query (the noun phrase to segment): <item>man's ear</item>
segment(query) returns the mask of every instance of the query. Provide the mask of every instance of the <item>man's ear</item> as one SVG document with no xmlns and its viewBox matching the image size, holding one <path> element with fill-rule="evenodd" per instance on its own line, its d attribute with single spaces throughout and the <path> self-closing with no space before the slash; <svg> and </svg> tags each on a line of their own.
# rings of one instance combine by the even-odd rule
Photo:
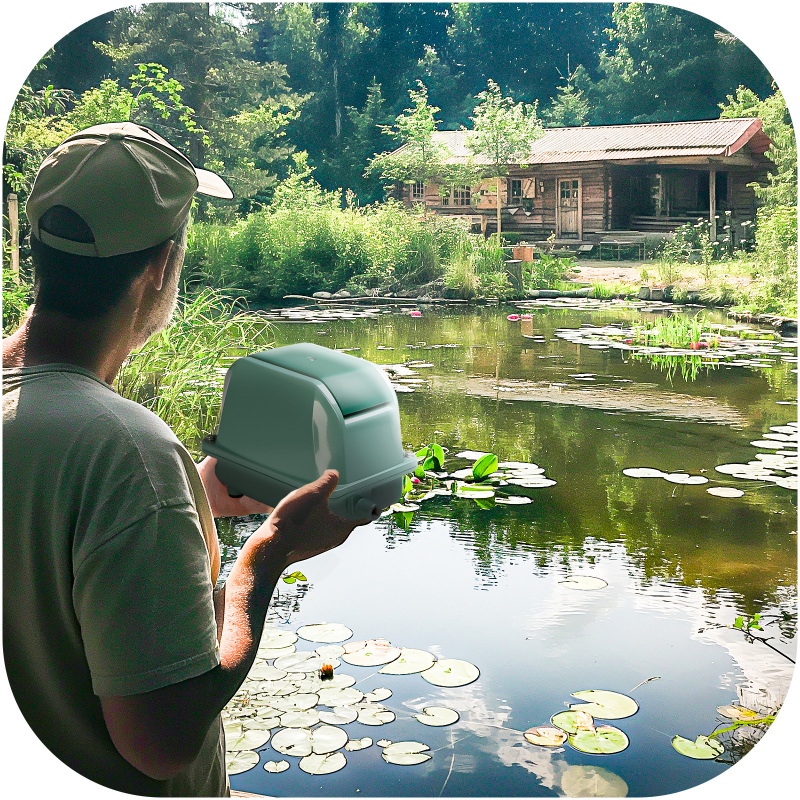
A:
<svg viewBox="0 0 800 800">
<path fill-rule="evenodd" d="M 154 255 L 145 271 L 155 289 L 159 291 L 163 288 L 166 270 L 172 248 L 174 244 L 173 240 L 168 240 L 161 245 Z"/>
</svg>

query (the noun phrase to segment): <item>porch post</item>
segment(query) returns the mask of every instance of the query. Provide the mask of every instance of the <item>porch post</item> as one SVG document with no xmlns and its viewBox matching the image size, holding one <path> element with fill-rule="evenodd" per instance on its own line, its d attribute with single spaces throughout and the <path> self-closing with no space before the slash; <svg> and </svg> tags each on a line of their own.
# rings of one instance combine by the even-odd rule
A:
<svg viewBox="0 0 800 800">
<path fill-rule="evenodd" d="M 710 225 L 709 234 L 711 241 L 716 241 L 717 236 L 716 213 L 716 169 L 712 168 L 709 172 L 709 221 Z"/>
</svg>

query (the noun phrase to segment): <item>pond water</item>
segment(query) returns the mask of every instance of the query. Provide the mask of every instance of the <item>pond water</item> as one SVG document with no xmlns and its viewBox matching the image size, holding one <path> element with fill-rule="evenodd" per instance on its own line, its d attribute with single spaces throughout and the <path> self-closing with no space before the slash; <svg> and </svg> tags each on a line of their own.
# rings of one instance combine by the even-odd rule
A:
<svg viewBox="0 0 800 800">
<path fill-rule="evenodd" d="M 341 548 L 296 566 L 309 580 L 279 587 L 269 623 L 283 632 L 318 622 L 344 623 L 358 640 L 383 638 L 396 645 L 473 663 L 481 672 L 477 681 L 451 689 L 430 684 L 419 675 L 379 675 L 379 667 L 337 666 L 363 693 L 384 686 L 393 694 L 380 702 L 396 716 L 386 725 L 341 724 L 350 739 L 372 738 L 372 746 L 346 754 L 346 767 L 325 776 L 299 770 L 298 759 L 263 745 L 257 766 L 231 776 L 232 788 L 276 796 L 651 796 L 687 789 L 712 779 L 746 753 L 760 732 L 747 726 L 721 738 L 726 752 L 714 760 L 685 758 L 670 745 L 675 734 L 694 740 L 726 722 L 716 708 L 734 702 L 764 713 L 780 706 L 794 666 L 769 648 L 725 626 L 760 613 L 771 645 L 794 658 L 797 592 L 796 491 L 764 480 L 738 478 L 715 470 L 717 465 L 752 461 L 771 450 L 751 444 L 772 428 L 796 422 L 796 342 L 782 342 L 784 356 L 760 357 L 760 363 L 701 370 L 691 382 L 615 349 L 593 349 L 554 335 L 558 330 L 638 321 L 647 316 L 636 310 L 543 309 L 531 312 L 532 319 L 510 322 L 507 307 L 464 310 L 423 308 L 423 314 L 377 313 L 367 318 L 274 323 L 275 345 L 312 341 L 387 365 L 408 364 L 415 373 L 398 396 L 404 445 L 411 450 L 435 441 L 447 450 L 446 470 L 472 464 L 455 454 L 467 450 L 497 453 L 500 460 L 534 462 L 555 485 L 517 490 L 534 502 L 483 508 L 474 500 L 441 496 L 425 501 L 406 525 L 388 516 L 356 531 Z M 571 693 L 590 689 L 611 690 L 636 699 L 638 713 L 609 723 L 627 734 L 629 747 L 612 755 L 589 755 L 566 744 L 556 749 L 529 744 L 521 734 L 577 701 Z M 427 744 L 432 758 L 411 767 L 384 762 L 378 740 Z M 660 478 L 632 478 L 622 470 L 639 467 L 705 476 L 709 483 L 683 486 Z M 226 563 L 259 520 L 239 520 L 221 528 Z M 459 713 L 457 723 L 444 727 L 423 726 L 414 716 L 427 706 L 444 706 Z M 571 576 L 596 576 L 608 585 L 584 592 L 561 582 Z M 740 488 L 742 497 L 713 497 L 707 488 Z M 264 770 L 264 763 L 285 760 L 291 767 L 277 775 Z M 296 650 L 313 650 L 320 645 L 299 639 Z"/>
</svg>

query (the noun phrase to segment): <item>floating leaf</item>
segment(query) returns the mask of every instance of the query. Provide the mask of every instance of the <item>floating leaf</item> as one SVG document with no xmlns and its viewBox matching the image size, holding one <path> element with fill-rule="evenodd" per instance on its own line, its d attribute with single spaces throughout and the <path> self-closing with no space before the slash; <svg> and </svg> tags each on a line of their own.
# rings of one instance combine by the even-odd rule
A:
<svg viewBox="0 0 800 800">
<path fill-rule="evenodd" d="M 450 725 L 458 721 L 460 715 L 455 710 L 445 707 L 429 706 L 422 709 L 422 713 L 412 715 L 421 723 L 429 726 L 440 727 Z"/>
<path fill-rule="evenodd" d="M 429 750 L 428 746 L 422 743 L 407 741 L 409 742 L 396 742 L 389 745 L 383 749 L 382 756 L 387 763 L 404 766 L 415 765 L 430 760 L 431 755 L 422 752 Z"/>
<path fill-rule="evenodd" d="M 273 648 L 264 646 L 260 646 L 257 652 L 258 657 L 266 660 L 279 658 L 294 653 L 296 650 L 295 644 L 279 648 Z"/>
<path fill-rule="evenodd" d="M 228 753 L 226 756 L 226 767 L 229 775 L 239 774 L 253 768 L 259 762 L 259 754 L 251 750 L 241 751 L 242 752 Z"/>
<path fill-rule="evenodd" d="M 294 644 L 298 639 L 297 635 L 293 632 L 265 626 L 263 630 L 259 646 L 260 648 L 279 649 L 287 647 Z"/>
<path fill-rule="evenodd" d="M 341 624 L 337 623 L 317 623 L 315 624 L 305 625 L 297 630 L 297 635 L 305 640 L 320 643 L 335 643 L 342 642 L 350 638 L 353 634 L 352 630 Z"/>
<path fill-rule="evenodd" d="M 292 584 L 298 581 L 304 582 L 308 581 L 306 577 L 302 572 L 296 571 L 295 572 L 282 576 L 283 581 L 288 584 Z"/>
<path fill-rule="evenodd" d="M 391 723 L 395 718 L 395 713 L 378 704 L 365 703 L 358 708 L 357 722 L 367 725 L 376 726 Z"/>
<path fill-rule="evenodd" d="M 450 473 L 450 477 L 454 478 L 458 480 L 471 479 L 473 478 L 473 472 L 472 468 L 465 468 Z"/>
<path fill-rule="evenodd" d="M 258 730 L 267 731 L 279 727 L 280 723 L 279 716 L 260 716 L 243 718 L 242 721 L 243 727 L 248 730 Z"/>
<path fill-rule="evenodd" d="M 228 738 L 226 732 L 226 752 L 238 752 L 248 750 L 254 750 L 263 746 L 270 740 L 270 734 L 269 730 L 257 730 L 242 730 L 239 736 Z"/>
<path fill-rule="evenodd" d="M 368 702 L 380 702 L 387 699 L 393 695 L 392 691 L 384 687 L 383 687 L 372 690 L 364 695 L 364 700 Z"/>
<path fill-rule="evenodd" d="M 392 744 L 392 741 L 387 739 L 381 739 L 376 742 L 376 743 L 379 747 L 384 748 Z"/>
<path fill-rule="evenodd" d="M 570 710 L 581 711 L 601 719 L 620 719 L 629 717 L 635 714 L 639 707 L 635 700 L 623 694 L 604 690 L 582 690 L 571 694 L 571 696 L 587 702 L 580 705 L 571 705 Z"/>
<path fill-rule="evenodd" d="M 575 733 L 579 730 L 594 730 L 594 721 L 592 715 L 580 710 L 566 710 L 553 715 L 550 720 L 551 724 L 571 734 Z"/>
<path fill-rule="evenodd" d="M 516 505 L 529 504 L 533 502 L 532 499 L 526 496 L 518 496 L 512 495 L 507 497 L 495 496 L 494 500 L 496 504 L 507 505 Z"/>
<path fill-rule="evenodd" d="M 479 669 L 474 665 L 465 661 L 454 659 L 441 659 L 428 669 L 421 673 L 422 678 L 434 685 L 445 687 L 454 687 L 466 685 L 475 681 L 480 675 Z"/>
<path fill-rule="evenodd" d="M 353 688 L 338 688 L 334 687 L 329 689 L 322 689 L 318 690 L 319 702 L 321 705 L 328 706 L 332 708 L 340 706 L 348 706 L 362 701 L 364 697 L 362 692 Z"/>
<path fill-rule="evenodd" d="M 524 732 L 524 738 L 532 744 L 540 746 L 553 747 L 557 747 L 563 744 L 567 740 L 568 734 L 562 729 L 550 726 L 540 726 L 530 728 Z"/>
<path fill-rule="evenodd" d="M 343 753 L 337 752 L 326 755 L 319 755 L 313 754 L 302 758 L 298 765 L 301 770 L 312 775 L 324 775 L 333 773 L 342 769 L 346 764 L 346 759 Z"/>
<path fill-rule="evenodd" d="M 731 705 L 724 705 L 717 708 L 717 712 L 721 715 L 729 719 L 737 721 L 748 721 L 761 718 L 763 716 L 756 712 L 740 705 L 733 704 Z"/>
<path fill-rule="evenodd" d="M 264 765 L 264 769 L 266 772 L 275 774 L 283 772 L 290 768 L 290 763 L 284 760 L 278 761 L 267 761 Z"/>
<path fill-rule="evenodd" d="M 498 467 L 505 469 L 525 471 L 530 471 L 534 470 L 544 472 L 544 470 L 536 464 L 527 462 L 509 461 L 502 462 L 499 462 Z"/>
<path fill-rule="evenodd" d="M 700 485 L 708 482 L 708 479 L 703 476 L 685 474 L 687 473 L 675 473 L 665 474 L 664 477 L 667 481 L 677 484 L 684 485 Z"/>
<path fill-rule="evenodd" d="M 259 680 L 276 681 L 280 680 L 286 677 L 287 673 L 286 671 L 265 663 L 260 663 L 253 667 L 248 674 L 248 678 Z"/>
<path fill-rule="evenodd" d="M 629 477 L 638 478 L 664 478 L 666 474 L 659 470 L 650 468 L 628 468 L 623 470 L 623 474 Z"/>
<path fill-rule="evenodd" d="M 525 488 L 546 488 L 557 484 L 558 483 L 554 480 L 542 477 L 533 476 L 530 478 L 510 478 L 508 481 L 509 484 Z"/>
<path fill-rule="evenodd" d="M 465 450 L 456 454 L 455 458 L 463 458 L 463 459 L 476 461 L 482 457 L 489 454 L 484 452 L 478 451 Z"/>
<path fill-rule="evenodd" d="M 728 498 L 736 498 L 744 496 L 744 491 L 731 487 L 711 487 L 706 490 L 708 494 L 719 497 Z"/>
<path fill-rule="evenodd" d="M 582 575 L 571 576 L 557 583 L 568 588 L 584 591 L 598 590 L 607 587 L 608 583 L 599 577 Z"/>
<path fill-rule="evenodd" d="M 316 648 L 315 653 L 324 659 L 328 659 L 330 660 L 337 659 L 344 653 L 344 649 L 341 645 L 335 644 L 331 644 Z"/>
<path fill-rule="evenodd" d="M 284 670 L 290 673 L 317 671 L 321 666 L 322 660 L 319 656 L 312 652 L 302 651 L 304 652 L 297 652 L 275 659 L 274 666 L 279 669 Z"/>
<path fill-rule="evenodd" d="M 272 701 L 272 706 L 279 711 L 304 711 L 315 707 L 320 700 L 317 694 L 294 694 L 282 697 L 275 697 Z"/>
<path fill-rule="evenodd" d="M 568 735 L 568 743 L 575 749 L 585 753 L 596 754 L 611 754 L 621 752 L 629 746 L 629 739 L 623 731 L 611 726 L 604 725 L 598 727 L 593 731 L 580 730 L 574 734 Z"/>
<path fill-rule="evenodd" d="M 467 498 L 476 500 L 493 498 L 495 494 L 495 490 L 489 487 L 479 485 L 463 483 L 458 483 L 456 490 L 457 495 Z"/>
<path fill-rule="evenodd" d="M 345 745 L 345 749 L 349 751 L 357 751 L 372 746 L 373 742 L 372 738 L 368 737 L 364 737 L 360 739 L 350 739 Z"/>
<path fill-rule="evenodd" d="M 358 715 L 358 710 L 351 706 L 335 706 L 332 711 L 320 711 L 319 714 L 320 721 L 330 724 L 338 725 L 347 724 L 354 722 Z"/>
<path fill-rule="evenodd" d="M 609 770 L 597 766 L 581 765 L 569 765 L 561 776 L 561 788 L 565 796 L 573 798 L 592 797 L 626 797 L 629 790 L 627 783 L 619 776 Z"/>
<path fill-rule="evenodd" d="M 723 754 L 724 750 L 724 746 L 714 739 L 702 735 L 698 736 L 694 742 L 679 735 L 674 735 L 671 741 L 673 748 L 682 755 L 695 759 L 702 760 L 712 760 Z"/>
<path fill-rule="evenodd" d="M 389 663 L 400 657 L 401 649 L 393 646 L 385 640 L 367 640 L 362 642 L 352 643 L 345 648 L 346 652 L 340 658 L 350 664 L 360 666 L 376 666 Z"/>
<path fill-rule="evenodd" d="M 311 731 L 304 728 L 284 728 L 276 733 L 272 738 L 271 747 L 282 754 L 301 757 L 312 753 Z"/>
<path fill-rule="evenodd" d="M 286 728 L 305 728 L 316 724 L 319 720 L 319 712 L 315 709 L 296 711 L 292 710 L 284 713 L 280 716 L 281 725 Z"/>
<path fill-rule="evenodd" d="M 487 453 L 476 461 L 472 469 L 472 475 L 476 481 L 481 481 L 498 470 L 498 460 L 497 456 L 491 453 Z"/>
<path fill-rule="evenodd" d="M 402 675 L 418 673 L 428 669 L 435 663 L 436 659 L 431 653 L 422 650 L 407 648 L 402 648 L 398 658 L 382 667 L 379 671 L 380 674 Z"/>
<path fill-rule="evenodd" d="M 420 506 L 414 503 L 394 503 L 388 510 L 393 514 L 400 514 L 411 513 L 419 510 Z"/>
</svg>

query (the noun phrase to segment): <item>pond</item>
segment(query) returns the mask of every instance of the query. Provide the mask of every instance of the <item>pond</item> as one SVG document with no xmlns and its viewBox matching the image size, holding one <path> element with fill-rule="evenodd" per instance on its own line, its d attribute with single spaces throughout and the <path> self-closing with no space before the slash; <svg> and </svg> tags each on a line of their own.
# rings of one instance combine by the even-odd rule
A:
<svg viewBox="0 0 800 800">
<path fill-rule="evenodd" d="M 453 688 L 428 682 L 420 673 L 399 675 L 334 660 L 338 650 L 322 651 L 335 665 L 336 683 L 366 693 L 382 688 L 391 691 L 368 696 L 392 712 L 381 726 L 322 715 L 353 740 L 371 739 L 371 745 L 331 758 L 317 757 L 315 771 L 335 769 L 331 774 L 309 774 L 298 767 L 298 758 L 272 746 L 279 728 L 256 751 L 258 764 L 231 775 L 232 788 L 275 796 L 653 796 L 680 791 L 710 780 L 746 754 L 763 729 L 746 726 L 718 738 L 726 750 L 702 761 L 684 756 L 671 746 L 676 734 L 692 741 L 732 722 L 716 710 L 732 703 L 766 714 L 781 706 L 794 664 L 730 625 L 758 614 L 771 645 L 794 659 L 797 597 L 796 476 L 796 340 L 778 342 L 774 354 L 700 370 L 690 379 L 612 347 L 590 346 L 556 334 L 586 326 L 628 325 L 656 314 L 613 306 L 591 310 L 547 308 L 530 311 L 531 319 L 508 320 L 509 308 L 456 309 L 422 307 L 422 316 L 383 312 L 352 319 L 323 318 L 274 322 L 275 345 L 312 341 L 387 365 L 407 365 L 414 375 L 395 370 L 404 446 L 414 450 L 434 441 L 446 450 L 446 471 L 473 465 L 465 451 L 492 452 L 502 460 L 537 464 L 549 480 L 536 487 L 505 486 L 533 502 L 506 506 L 442 495 L 424 501 L 412 516 L 386 516 L 355 532 L 341 548 L 296 566 L 308 581 L 280 585 L 268 619 L 276 645 L 294 640 L 277 635 L 317 623 L 340 623 L 352 631 L 351 641 L 375 639 L 476 665 L 479 679 Z M 628 746 L 612 755 L 531 744 L 522 734 L 579 701 L 572 693 L 605 689 L 635 699 L 639 711 L 620 719 L 595 719 L 622 730 Z M 735 475 L 714 468 L 785 455 L 782 486 L 754 471 Z M 226 563 L 259 520 L 236 520 L 221 528 Z M 444 726 L 425 725 L 415 716 L 431 705 L 457 711 L 458 721 Z M 388 763 L 386 741 L 419 743 L 407 751 L 406 764 Z M 252 712 L 243 691 L 231 706 L 233 725 Z M 622 471 L 646 467 L 674 477 L 634 477 Z M 300 637 L 291 647 L 302 653 L 323 645 Z M 736 487 L 741 497 L 714 496 L 707 490 Z M 675 473 L 703 476 L 708 482 L 686 485 Z M 785 440 L 762 438 L 776 427 L 789 431 Z M 587 590 L 568 578 L 599 577 Z M 285 771 L 267 772 L 266 763 L 290 765 Z"/>
</svg>

